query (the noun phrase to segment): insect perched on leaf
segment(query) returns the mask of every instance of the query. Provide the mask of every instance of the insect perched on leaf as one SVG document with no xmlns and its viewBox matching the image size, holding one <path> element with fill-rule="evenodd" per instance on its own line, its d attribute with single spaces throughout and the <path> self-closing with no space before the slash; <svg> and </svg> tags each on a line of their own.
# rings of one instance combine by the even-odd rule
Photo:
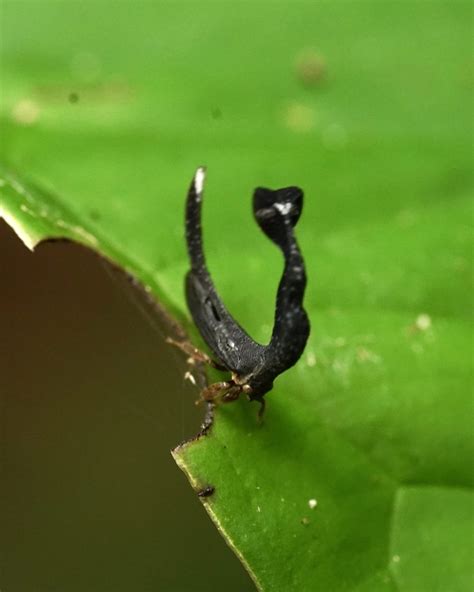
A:
<svg viewBox="0 0 474 592">
<path fill-rule="evenodd" d="M 218 295 L 206 265 L 202 244 L 201 213 L 205 168 L 198 168 L 188 192 L 186 208 L 186 238 L 191 267 L 186 276 L 186 300 L 193 319 L 200 333 L 213 355 L 213 359 L 192 346 L 189 342 L 168 341 L 178 346 L 190 356 L 190 361 L 205 362 L 217 369 L 231 373 L 231 379 L 206 386 L 201 393 L 203 400 L 228 402 L 236 400 L 242 392 L 250 399 L 261 402 L 260 415 L 264 412 L 264 395 L 272 389 L 275 378 L 297 362 L 305 347 L 310 329 L 308 317 L 302 305 L 306 282 L 304 262 L 294 235 L 294 228 L 302 212 L 303 192 L 297 187 L 289 187 L 276 190 L 256 188 L 253 198 L 253 210 L 255 218 L 261 229 L 281 250 L 285 259 L 284 271 L 278 287 L 274 325 L 271 340 L 267 346 L 254 341 L 230 314 Z"/>
</svg>

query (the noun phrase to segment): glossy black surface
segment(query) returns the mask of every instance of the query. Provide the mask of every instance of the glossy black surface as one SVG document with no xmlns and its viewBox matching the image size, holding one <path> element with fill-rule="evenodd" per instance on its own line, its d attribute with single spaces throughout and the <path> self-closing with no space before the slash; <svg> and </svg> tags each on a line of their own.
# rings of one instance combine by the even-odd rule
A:
<svg viewBox="0 0 474 592">
<path fill-rule="evenodd" d="M 298 187 L 289 187 L 276 190 L 256 188 L 253 198 L 253 210 L 255 218 L 261 229 L 282 251 L 285 263 L 277 294 L 274 327 L 269 345 L 262 345 L 253 340 L 228 311 L 218 295 L 206 265 L 202 242 L 201 212 L 205 171 L 201 167 L 196 173 L 189 189 L 186 208 L 186 237 L 191 268 L 186 277 L 186 298 L 192 316 L 203 338 L 219 364 L 233 373 L 233 380 L 227 384 L 245 387 L 250 399 L 262 400 L 263 395 L 272 388 L 274 379 L 297 362 L 305 347 L 310 330 L 308 318 L 303 306 L 306 278 L 304 262 L 294 234 L 294 228 L 301 214 L 303 202 L 303 192 Z"/>
</svg>

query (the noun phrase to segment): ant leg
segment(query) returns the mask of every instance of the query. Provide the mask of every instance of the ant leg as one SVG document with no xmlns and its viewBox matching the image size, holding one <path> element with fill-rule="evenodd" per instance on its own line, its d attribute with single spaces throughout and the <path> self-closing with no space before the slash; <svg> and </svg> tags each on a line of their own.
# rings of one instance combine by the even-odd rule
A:
<svg viewBox="0 0 474 592">
<path fill-rule="evenodd" d="M 203 363 L 209 365 L 214 368 L 218 370 L 227 371 L 227 368 L 216 362 L 206 354 L 193 346 L 189 341 L 177 341 L 167 336 L 166 342 L 176 347 L 181 350 L 188 355 L 188 363 L 193 365 L 197 363 Z"/>
<path fill-rule="evenodd" d="M 259 400 L 260 406 L 257 417 L 258 419 L 259 424 L 262 424 L 263 422 L 263 417 L 265 412 L 266 406 L 266 402 L 264 398 L 263 397 Z"/>
</svg>

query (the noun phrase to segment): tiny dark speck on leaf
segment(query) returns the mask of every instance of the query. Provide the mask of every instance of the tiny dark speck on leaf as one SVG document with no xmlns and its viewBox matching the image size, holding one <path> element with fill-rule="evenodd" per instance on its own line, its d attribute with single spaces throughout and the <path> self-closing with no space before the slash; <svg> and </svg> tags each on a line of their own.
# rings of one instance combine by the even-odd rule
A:
<svg viewBox="0 0 474 592">
<path fill-rule="evenodd" d="M 73 104 L 78 103 L 79 99 L 79 97 L 78 93 L 74 92 L 72 92 L 68 95 L 68 99 L 71 104 Z"/>
<path fill-rule="evenodd" d="M 91 219 L 94 220 L 99 220 L 101 217 L 100 212 L 94 209 L 95 210 L 90 210 L 89 214 Z"/>
<path fill-rule="evenodd" d="M 325 58 L 318 52 L 306 49 L 297 57 L 295 67 L 297 79 L 304 85 L 308 87 L 313 87 L 322 83 L 325 79 L 327 75 L 327 67 Z"/>
<path fill-rule="evenodd" d="M 212 496 L 215 491 L 215 487 L 210 485 L 198 491 L 198 497 L 202 498 L 206 498 Z"/>
<path fill-rule="evenodd" d="M 218 107 L 214 107 L 211 111 L 211 116 L 213 120 L 220 119 L 222 116 L 222 112 L 220 108 Z"/>
</svg>

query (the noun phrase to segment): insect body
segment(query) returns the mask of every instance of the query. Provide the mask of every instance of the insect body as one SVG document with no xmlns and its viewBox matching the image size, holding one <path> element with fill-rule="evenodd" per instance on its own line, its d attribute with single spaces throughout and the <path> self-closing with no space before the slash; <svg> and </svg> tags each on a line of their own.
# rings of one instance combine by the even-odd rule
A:
<svg viewBox="0 0 474 592">
<path fill-rule="evenodd" d="M 254 341 L 231 315 L 219 297 L 207 268 L 203 251 L 201 223 L 201 212 L 205 169 L 199 167 L 189 189 L 186 207 L 186 238 L 191 267 L 186 277 L 186 298 L 193 320 L 216 360 L 211 360 L 187 344 L 177 344 L 189 354 L 199 360 L 208 362 L 218 369 L 231 372 L 232 379 L 209 386 L 203 390 L 202 397 L 207 400 L 233 401 L 243 392 L 252 400 L 260 401 L 263 413 L 265 393 L 271 390 L 276 377 L 295 364 L 303 352 L 310 330 L 308 318 L 302 304 L 306 283 L 304 262 L 294 235 L 294 228 L 302 211 L 303 193 L 298 187 L 289 187 L 276 190 L 256 188 L 253 198 L 253 210 L 255 218 L 261 229 L 281 250 L 285 259 L 284 271 L 277 292 L 275 319 L 271 340 L 267 346 Z"/>
</svg>

